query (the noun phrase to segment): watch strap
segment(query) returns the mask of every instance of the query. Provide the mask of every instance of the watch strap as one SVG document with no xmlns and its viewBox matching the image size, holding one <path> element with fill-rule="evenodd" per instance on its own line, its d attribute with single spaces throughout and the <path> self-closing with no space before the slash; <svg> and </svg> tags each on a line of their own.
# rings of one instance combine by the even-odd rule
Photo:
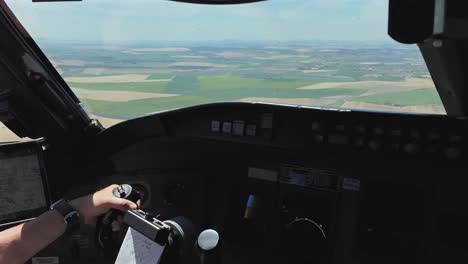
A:
<svg viewBox="0 0 468 264">
<path fill-rule="evenodd" d="M 80 225 L 80 217 L 77 211 L 64 199 L 61 199 L 51 205 L 49 209 L 57 211 L 60 215 L 62 215 L 66 224 L 67 231 L 68 231 L 75 228 Z"/>
</svg>

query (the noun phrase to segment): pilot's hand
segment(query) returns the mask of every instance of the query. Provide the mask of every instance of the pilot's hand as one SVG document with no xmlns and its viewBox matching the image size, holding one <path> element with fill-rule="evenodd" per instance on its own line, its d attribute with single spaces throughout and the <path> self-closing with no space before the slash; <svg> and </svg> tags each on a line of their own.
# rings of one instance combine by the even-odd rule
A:
<svg viewBox="0 0 468 264">
<path fill-rule="evenodd" d="M 123 211 L 126 211 L 130 209 L 137 209 L 137 204 L 131 201 L 124 199 L 115 197 L 112 192 L 118 185 L 115 184 L 89 195 L 78 198 L 74 200 L 70 201 L 70 205 L 76 209 L 82 218 L 85 224 L 95 224 L 97 220 L 98 216 L 102 215 L 111 209 L 115 209 Z"/>
</svg>

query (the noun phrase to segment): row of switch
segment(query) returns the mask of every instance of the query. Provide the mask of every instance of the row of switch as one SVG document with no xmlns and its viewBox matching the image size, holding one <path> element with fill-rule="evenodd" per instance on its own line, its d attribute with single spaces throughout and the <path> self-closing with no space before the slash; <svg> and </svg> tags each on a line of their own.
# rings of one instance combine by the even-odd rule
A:
<svg viewBox="0 0 468 264">
<path fill-rule="evenodd" d="M 224 121 L 212 120 L 211 123 L 211 132 L 218 133 L 231 134 L 237 136 L 256 136 L 257 134 L 257 125 L 255 124 L 246 124 L 246 122 L 242 120 L 228 121 Z"/>
<path fill-rule="evenodd" d="M 421 132 L 419 129 L 411 129 L 405 133 L 402 129 L 395 128 L 387 130 L 381 127 L 377 127 L 369 128 L 363 125 L 352 126 L 350 130 L 348 126 L 342 124 L 338 124 L 331 127 L 328 126 L 325 121 L 313 121 L 311 127 L 313 132 L 318 133 L 329 133 L 334 132 L 338 134 L 343 134 L 366 135 L 381 136 L 388 135 L 394 137 L 403 137 L 406 133 L 408 138 L 416 140 L 421 140 L 436 141 L 442 139 L 441 133 L 435 130 L 430 131 L 426 133 Z M 447 136 L 448 142 L 456 144 L 460 143 L 463 140 L 461 135 L 452 134 Z M 424 138 L 423 134 L 427 134 Z"/>
<path fill-rule="evenodd" d="M 403 152 L 409 154 L 418 154 L 424 152 L 431 154 L 440 153 L 449 158 L 459 158 L 461 155 L 461 145 L 463 138 L 458 135 L 448 135 L 446 144 L 441 144 L 441 134 L 435 131 L 428 132 L 426 138 L 426 143 L 422 143 L 422 137 L 420 131 L 416 129 L 409 130 L 409 139 L 403 140 L 403 133 L 401 129 L 393 129 L 387 133 L 383 128 L 377 127 L 369 130 L 363 126 L 357 126 L 352 129 L 353 132 L 351 137 L 346 132 L 345 125 L 337 125 L 333 127 L 331 134 L 326 134 L 327 130 L 322 122 L 316 121 L 312 123 L 313 138 L 316 143 L 328 143 L 334 145 L 353 145 L 362 148 L 364 147 L 374 151 L 387 150 L 394 152 Z"/>
</svg>

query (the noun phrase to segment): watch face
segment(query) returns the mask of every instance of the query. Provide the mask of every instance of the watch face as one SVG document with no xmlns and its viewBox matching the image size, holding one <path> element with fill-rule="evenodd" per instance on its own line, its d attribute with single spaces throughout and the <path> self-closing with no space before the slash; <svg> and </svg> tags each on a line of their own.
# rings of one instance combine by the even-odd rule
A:
<svg viewBox="0 0 468 264">
<path fill-rule="evenodd" d="M 80 219 L 79 214 L 75 211 L 73 211 L 64 216 L 64 219 L 68 226 L 70 227 L 79 225 L 80 221 Z"/>
</svg>

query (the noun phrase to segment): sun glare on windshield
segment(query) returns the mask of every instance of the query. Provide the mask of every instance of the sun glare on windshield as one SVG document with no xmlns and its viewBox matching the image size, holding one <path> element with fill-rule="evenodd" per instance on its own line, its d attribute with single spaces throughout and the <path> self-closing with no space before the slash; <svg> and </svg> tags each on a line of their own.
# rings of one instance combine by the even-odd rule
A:
<svg viewBox="0 0 468 264">
<path fill-rule="evenodd" d="M 196 5 L 158 0 L 148 1 L 99 0 L 68 3 L 34 3 L 30 1 L 8 0 L 8 4 L 23 25 L 33 37 L 68 84 L 90 111 L 106 126 L 131 118 L 155 112 L 213 102 L 237 101 L 242 102 L 263 102 L 296 105 L 400 112 L 446 114 L 417 46 L 398 45 L 388 37 L 386 31 L 388 2 L 380 0 L 345 0 L 325 1 L 295 0 L 291 1 L 273 0 L 259 3 L 229 6 Z"/>
</svg>

